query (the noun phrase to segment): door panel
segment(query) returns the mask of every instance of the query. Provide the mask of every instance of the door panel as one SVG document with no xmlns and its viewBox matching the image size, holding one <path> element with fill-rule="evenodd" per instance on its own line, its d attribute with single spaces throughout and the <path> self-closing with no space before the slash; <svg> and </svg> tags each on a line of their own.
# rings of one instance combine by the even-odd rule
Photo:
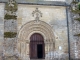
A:
<svg viewBox="0 0 80 60">
<path fill-rule="evenodd" d="M 33 34 L 30 38 L 30 59 L 35 59 L 44 58 L 45 54 L 45 50 L 44 52 L 45 49 L 44 46 L 45 48 L 44 44 L 44 40 L 42 35 L 38 33 Z M 39 51 L 40 50 L 40 51 L 42 56 L 38 56 L 40 55 L 39 52 Z M 38 48 L 41 48 L 41 51 L 40 49 Z"/>
</svg>

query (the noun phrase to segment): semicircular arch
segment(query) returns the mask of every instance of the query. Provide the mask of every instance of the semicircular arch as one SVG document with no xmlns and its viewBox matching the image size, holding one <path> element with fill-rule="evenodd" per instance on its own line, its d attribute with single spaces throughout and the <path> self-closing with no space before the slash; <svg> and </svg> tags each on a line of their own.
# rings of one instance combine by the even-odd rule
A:
<svg viewBox="0 0 80 60">
<path fill-rule="evenodd" d="M 42 34 L 44 37 L 45 42 L 51 41 L 50 42 L 55 40 L 55 38 L 53 32 L 53 31 L 50 25 L 43 21 L 36 22 L 34 19 L 33 21 L 31 21 L 23 25 L 20 30 L 18 34 L 18 40 L 23 40 L 31 42 L 30 41 L 30 37 L 32 34 L 37 32 L 38 33 Z"/>
</svg>

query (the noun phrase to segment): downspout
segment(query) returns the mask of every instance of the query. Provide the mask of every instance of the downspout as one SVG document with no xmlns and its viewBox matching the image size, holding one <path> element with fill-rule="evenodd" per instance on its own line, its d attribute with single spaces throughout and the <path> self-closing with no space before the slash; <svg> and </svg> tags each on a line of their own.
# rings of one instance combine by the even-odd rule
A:
<svg viewBox="0 0 80 60">
<path fill-rule="evenodd" d="M 68 37 L 68 50 L 69 56 L 69 60 L 71 60 L 70 57 L 70 41 L 69 36 L 70 38 L 69 31 L 69 23 L 68 19 L 69 21 L 68 17 L 69 19 L 68 14 L 68 9 L 69 5 L 68 7 L 66 3 L 66 13 L 67 25 L 67 31 L 68 35 L 67 33 Z"/>
</svg>

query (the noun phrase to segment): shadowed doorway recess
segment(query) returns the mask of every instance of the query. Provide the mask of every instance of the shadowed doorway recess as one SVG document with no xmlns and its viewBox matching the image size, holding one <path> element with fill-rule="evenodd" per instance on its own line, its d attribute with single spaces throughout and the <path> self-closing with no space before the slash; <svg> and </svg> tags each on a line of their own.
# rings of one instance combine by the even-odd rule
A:
<svg viewBox="0 0 80 60">
<path fill-rule="evenodd" d="M 45 55 L 45 48 L 44 39 L 42 35 L 38 33 L 35 33 L 31 35 L 30 40 L 30 59 L 44 59 Z"/>
</svg>

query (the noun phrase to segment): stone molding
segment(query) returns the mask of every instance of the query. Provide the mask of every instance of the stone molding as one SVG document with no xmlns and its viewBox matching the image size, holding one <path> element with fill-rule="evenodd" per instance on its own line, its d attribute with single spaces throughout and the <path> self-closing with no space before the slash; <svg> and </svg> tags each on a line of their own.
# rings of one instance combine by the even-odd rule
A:
<svg viewBox="0 0 80 60">
<path fill-rule="evenodd" d="M 18 39 L 23 40 L 21 41 L 26 40 L 26 41 L 29 40 L 30 42 L 30 39 L 29 39 L 31 35 L 35 33 L 39 33 L 42 34 L 43 38 L 44 36 L 45 44 L 47 41 L 51 41 L 50 42 L 55 40 L 55 39 L 51 26 L 43 21 L 36 22 L 36 20 L 32 20 L 34 21 L 31 21 L 23 25 L 20 29 L 18 33 Z"/>
<path fill-rule="evenodd" d="M 20 57 L 24 57 L 26 60 L 27 57 L 26 56 L 29 56 L 29 46 L 30 40 L 30 36 L 35 33 L 39 33 L 44 37 L 45 49 L 45 59 L 46 57 L 47 59 L 46 54 L 50 52 L 51 51 L 47 51 L 49 50 L 54 51 L 55 47 L 55 46 L 54 42 L 55 44 L 55 39 L 52 29 L 50 25 L 43 21 L 41 21 L 39 20 L 38 22 L 35 20 L 28 22 L 24 25 L 23 25 L 18 33 L 18 37 L 17 48 L 19 52 Z M 49 46 L 50 46 L 50 47 L 49 48 Z M 28 58 L 29 58 L 30 57 L 28 57 Z"/>
</svg>

